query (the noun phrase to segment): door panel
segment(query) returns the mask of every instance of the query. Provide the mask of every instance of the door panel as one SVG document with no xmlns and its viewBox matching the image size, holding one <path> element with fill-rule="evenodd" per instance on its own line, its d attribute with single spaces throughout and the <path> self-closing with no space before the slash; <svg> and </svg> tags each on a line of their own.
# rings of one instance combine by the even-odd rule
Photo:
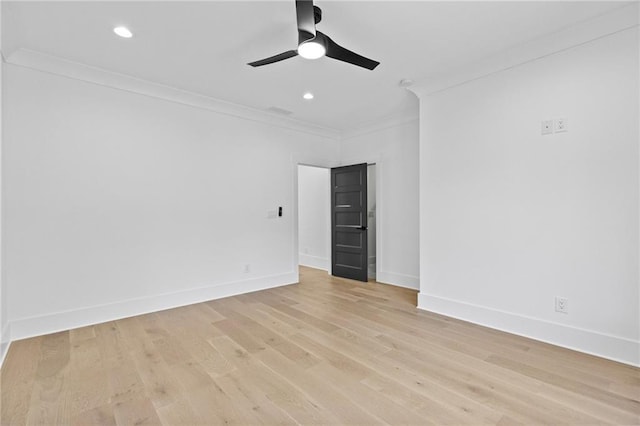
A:
<svg viewBox="0 0 640 426">
<path fill-rule="evenodd" d="M 367 248 L 367 163 L 341 167 L 331 169 L 331 204 L 332 246 L 332 275 L 363 281 L 367 282 L 368 257 Z"/>
</svg>

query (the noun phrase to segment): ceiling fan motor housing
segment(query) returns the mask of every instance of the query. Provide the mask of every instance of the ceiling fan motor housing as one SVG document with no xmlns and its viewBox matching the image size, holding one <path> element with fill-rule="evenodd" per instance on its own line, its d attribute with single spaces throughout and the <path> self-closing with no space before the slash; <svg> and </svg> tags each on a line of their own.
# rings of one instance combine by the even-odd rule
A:
<svg viewBox="0 0 640 426">
<path fill-rule="evenodd" d="M 321 21 L 322 17 L 322 11 L 319 7 L 314 5 L 313 10 L 314 8 L 314 18 L 315 24 L 317 24 Z"/>
</svg>

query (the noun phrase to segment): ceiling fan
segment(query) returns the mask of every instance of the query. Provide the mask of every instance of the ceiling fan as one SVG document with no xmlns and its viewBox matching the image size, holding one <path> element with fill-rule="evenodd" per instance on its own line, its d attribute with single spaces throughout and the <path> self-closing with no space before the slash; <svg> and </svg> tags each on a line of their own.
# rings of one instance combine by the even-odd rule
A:
<svg viewBox="0 0 640 426">
<path fill-rule="evenodd" d="M 322 17 L 322 12 L 320 8 L 313 5 L 313 0 L 296 0 L 296 9 L 298 33 L 298 46 L 297 50 L 290 50 L 268 58 L 248 63 L 248 65 L 255 67 L 266 65 L 294 57 L 299 55 L 307 59 L 315 59 L 325 56 L 365 68 L 371 70 L 378 66 L 379 62 L 364 57 L 341 46 L 334 42 L 331 38 L 319 31 L 316 31 L 315 25 L 321 21 Z"/>
</svg>

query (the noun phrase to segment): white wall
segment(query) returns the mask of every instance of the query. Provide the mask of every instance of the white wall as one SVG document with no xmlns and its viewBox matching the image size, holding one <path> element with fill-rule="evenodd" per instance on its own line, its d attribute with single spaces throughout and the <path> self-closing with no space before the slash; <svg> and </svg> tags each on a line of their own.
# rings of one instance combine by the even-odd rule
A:
<svg viewBox="0 0 640 426">
<path fill-rule="evenodd" d="M 4 101 L 3 92 L 3 82 L 4 56 L 2 52 L 2 1 L 0 0 L 0 366 L 8 350 L 9 340 L 9 332 L 7 314 L 7 301 L 3 276 L 4 276 L 3 260 L 2 239 L 3 220 L 2 213 L 2 200 L 3 196 L 2 169 L 1 162 L 3 147 L 3 105 Z"/>
<path fill-rule="evenodd" d="M 421 279 L 419 307 L 629 363 L 640 364 L 639 267 L 639 63 L 638 26 L 441 91 L 421 97 L 420 185 L 421 209 Z M 541 137 L 541 119 L 568 117 L 569 131 Z M 569 314 L 554 312 L 554 296 L 569 298 Z"/>
<path fill-rule="evenodd" d="M 418 165 L 419 123 L 416 119 L 377 129 L 352 135 L 346 135 L 342 142 L 341 151 L 341 164 L 352 164 L 365 162 L 376 163 L 377 211 L 377 281 L 417 289 L 419 285 L 419 193 L 418 189 L 419 173 Z"/>
<path fill-rule="evenodd" d="M 7 311 L 14 339 L 242 292 L 295 282 L 297 278 L 294 251 L 294 195 L 296 167 L 292 159 L 300 154 L 307 158 L 337 158 L 338 141 L 248 120 L 7 64 L 5 71 L 5 136 L 4 143 L 5 259 L 6 283 L 11 300 Z M 267 212 L 283 205 L 284 217 L 268 220 Z M 245 274 L 245 264 L 250 264 L 250 272 Z"/>
<path fill-rule="evenodd" d="M 299 165 L 298 170 L 298 215 L 299 261 L 300 265 L 307 266 L 328 271 L 330 266 L 330 170 L 326 168 Z"/>
</svg>

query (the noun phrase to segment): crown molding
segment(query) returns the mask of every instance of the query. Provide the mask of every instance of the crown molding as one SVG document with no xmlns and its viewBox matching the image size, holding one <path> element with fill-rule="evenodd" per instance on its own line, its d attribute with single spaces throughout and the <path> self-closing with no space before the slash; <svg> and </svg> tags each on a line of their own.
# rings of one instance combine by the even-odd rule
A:
<svg viewBox="0 0 640 426">
<path fill-rule="evenodd" d="M 494 74 L 564 51 L 595 40 L 637 27 L 640 21 L 640 4 L 635 2 L 610 12 L 577 24 L 556 32 L 506 50 L 478 62 L 439 76 L 425 77 L 417 81 L 424 81 L 409 88 L 413 92 L 420 98 Z"/>
<path fill-rule="evenodd" d="M 265 124 L 297 131 L 334 140 L 340 140 L 341 131 L 286 117 L 281 116 L 257 109 L 183 90 L 95 67 L 28 49 L 20 48 L 8 55 L 4 62 L 13 65 L 31 69 L 120 90 L 212 111 L 218 113 Z"/>
<path fill-rule="evenodd" d="M 381 119 L 369 121 L 361 124 L 354 128 L 342 132 L 341 140 L 347 142 L 349 139 L 384 130 L 390 128 L 399 126 L 408 123 L 419 120 L 419 109 L 413 110 L 406 110 L 389 115 Z"/>
</svg>

